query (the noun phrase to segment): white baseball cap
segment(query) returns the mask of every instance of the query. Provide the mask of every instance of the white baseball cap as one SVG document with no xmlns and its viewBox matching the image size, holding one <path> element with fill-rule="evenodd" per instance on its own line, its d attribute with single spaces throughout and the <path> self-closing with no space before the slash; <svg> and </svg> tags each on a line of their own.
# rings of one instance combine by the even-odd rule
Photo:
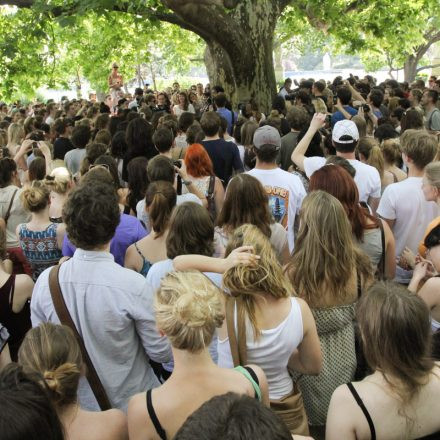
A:
<svg viewBox="0 0 440 440">
<path fill-rule="evenodd" d="M 332 133 L 332 140 L 337 143 L 343 144 L 347 144 L 352 143 L 359 140 L 359 133 L 356 124 L 351 120 L 344 119 L 346 120 L 339 121 L 335 123 Z M 344 136 L 346 139 L 341 140 Z"/>
</svg>

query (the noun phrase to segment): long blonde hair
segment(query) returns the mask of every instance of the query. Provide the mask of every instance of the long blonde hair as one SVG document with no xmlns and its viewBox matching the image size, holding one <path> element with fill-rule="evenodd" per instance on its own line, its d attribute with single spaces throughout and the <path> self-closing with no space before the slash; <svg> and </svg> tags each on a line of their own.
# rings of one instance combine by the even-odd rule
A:
<svg viewBox="0 0 440 440">
<path fill-rule="evenodd" d="M 23 125 L 16 123 L 12 123 L 8 128 L 7 137 L 8 135 L 8 141 L 7 145 L 10 146 L 15 146 L 21 144 L 21 143 L 25 136 L 25 132 L 23 126 Z"/>
<path fill-rule="evenodd" d="M 294 252 L 286 269 L 286 273 L 297 291 L 299 296 L 305 299 L 311 307 L 318 307 L 325 293 L 329 293 L 341 303 L 347 302 L 351 295 L 350 284 L 353 274 L 357 272 L 363 281 L 369 280 L 372 276 L 372 269 L 370 260 L 355 244 L 353 240 L 352 228 L 342 204 L 335 197 L 324 191 L 313 191 L 303 201 L 301 212 L 301 221 Z"/>
<path fill-rule="evenodd" d="M 240 299 L 244 303 L 243 312 L 250 321 L 253 328 L 256 339 L 258 338 L 261 332 L 260 327 L 256 319 L 255 310 L 256 295 L 267 294 L 277 299 L 290 297 L 294 292 L 293 288 L 285 275 L 279 263 L 275 252 L 268 238 L 262 233 L 260 229 L 253 225 L 246 224 L 237 228 L 230 237 L 225 254 L 226 257 L 237 247 L 250 245 L 254 247 L 254 252 L 261 257 L 256 266 L 246 266 L 240 265 L 230 269 L 223 275 L 223 286 L 230 291 L 231 295 Z"/>
</svg>

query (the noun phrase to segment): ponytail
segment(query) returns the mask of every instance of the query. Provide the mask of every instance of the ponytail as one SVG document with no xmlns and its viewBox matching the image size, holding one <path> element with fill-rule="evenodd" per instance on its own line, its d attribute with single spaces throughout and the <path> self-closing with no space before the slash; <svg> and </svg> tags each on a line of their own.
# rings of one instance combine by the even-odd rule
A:
<svg viewBox="0 0 440 440">
<path fill-rule="evenodd" d="M 384 173 L 384 159 L 382 153 L 382 152 L 379 147 L 380 146 L 375 145 L 371 148 L 369 157 L 367 163 L 372 166 L 376 168 L 378 170 L 381 180 L 383 179 Z"/>
<path fill-rule="evenodd" d="M 359 140 L 359 144 L 357 148 L 358 152 L 364 156 L 368 164 L 372 166 L 378 170 L 381 180 L 383 179 L 384 173 L 384 160 L 381 149 L 380 149 L 376 140 L 371 138 L 363 138 Z"/>
<path fill-rule="evenodd" d="M 164 234 L 168 227 L 169 222 L 173 209 L 176 204 L 177 197 L 176 192 L 173 186 L 170 182 L 162 181 L 157 181 L 150 184 L 146 192 L 145 201 L 149 212 L 150 222 L 152 228 L 156 234 L 156 239 Z"/>
</svg>

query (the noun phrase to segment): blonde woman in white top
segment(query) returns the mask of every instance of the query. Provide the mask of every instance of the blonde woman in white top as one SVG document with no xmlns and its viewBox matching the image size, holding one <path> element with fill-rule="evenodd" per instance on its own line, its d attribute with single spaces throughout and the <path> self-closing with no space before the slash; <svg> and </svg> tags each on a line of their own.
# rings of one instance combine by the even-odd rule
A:
<svg viewBox="0 0 440 440">
<path fill-rule="evenodd" d="M 288 367 L 299 373 L 311 375 L 319 374 L 322 366 L 321 348 L 313 316 L 306 302 L 298 298 L 292 297 L 294 290 L 284 273 L 267 238 L 255 225 L 243 225 L 235 230 L 232 234 L 225 254 L 236 259 L 237 263 L 246 262 L 231 268 L 227 263 L 228 259 L 222 260 L 198 256 L 180 256 L 175 258 L 174 263 L 175 270 L 183 270 L 191 267 L 206 272 L 224 272 L 223 285 L 236 300 L 234 311 L 235 334 L 239 317 L 244 315 L 246 331 L 246 348 L 247 362 L 253 363 L 261 367 L 266 375 L 269 387 L 269 396 L 274 405 L 281 399 L 295 394 L 295 388 L 288 371 Z M 218 334 L 219 339 L 218 352 L 219 366 L 232 367 L 233 363 L 227 327 L 224 323 Z M 253 249 L 258 259 L 258 264 L 249 264 L 249 255 L 231 252 L 243 246 L 244 251 Z"/>
</svg>

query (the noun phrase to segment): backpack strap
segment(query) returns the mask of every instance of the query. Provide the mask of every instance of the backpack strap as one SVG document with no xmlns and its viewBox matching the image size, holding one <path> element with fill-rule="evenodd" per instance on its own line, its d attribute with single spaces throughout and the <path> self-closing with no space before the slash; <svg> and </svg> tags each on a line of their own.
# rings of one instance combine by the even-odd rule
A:
<svg viewBox="0 0 440 440">
<path fill-rule="evenodd" d="M 6 226 L 9 219 L 12 207 L 16 194 L 18 190 L 18 187 L 13 193 L 13 194 L 10 201 L 7 211 L 4 218 L 5 224 Z"/>
<path fill-rule="evenodd" d="M 80 347 L 83 359 L 87 368 L 86 376 L 90 386 L 100 407 L 104 411 L 112 408 L 105 390 L 89 356 L 83 340 L 76 327 L 72 319 L 64 299 L 59 282 L 59 275 L 60 265 L 55 265 L 51 270 L 49 274 L 49 288 L 55 310 L 61 324 L 68 326 L 73 332 Z"/>
</svg>

